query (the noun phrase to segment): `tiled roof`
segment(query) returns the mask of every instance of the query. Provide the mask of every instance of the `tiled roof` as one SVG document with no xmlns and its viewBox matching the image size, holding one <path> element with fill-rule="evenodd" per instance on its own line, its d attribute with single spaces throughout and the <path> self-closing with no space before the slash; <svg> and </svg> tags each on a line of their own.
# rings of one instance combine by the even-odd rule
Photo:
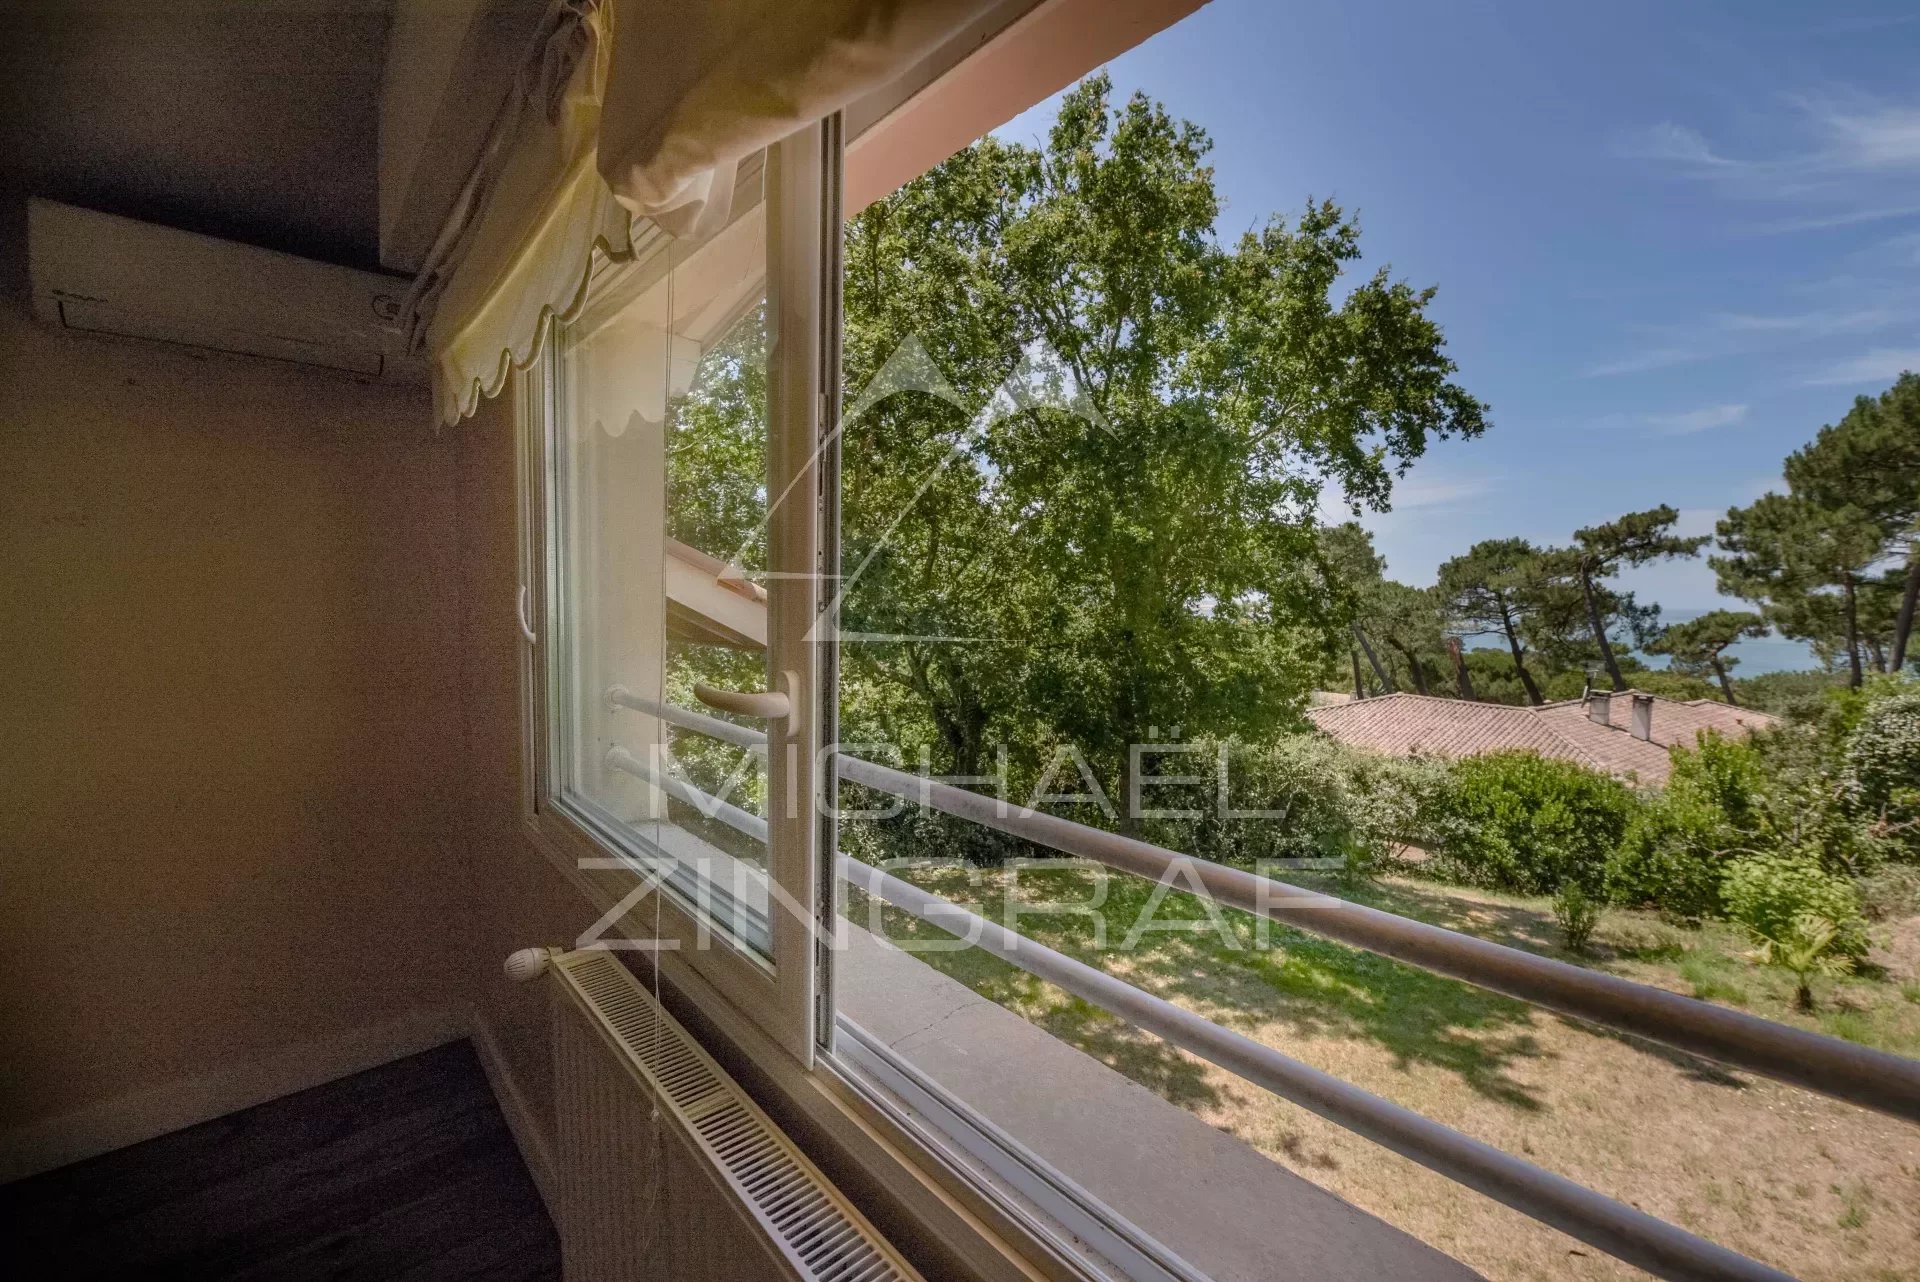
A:
<svg viewBox="0 0 1920 1282">
<path fill-rule="evenodd" d="M 1390 755 L 1456 757 L 1511 750 L 1528 750 L 1656 784 L 1665 782 L 1670 770 L 1669 748 L 1674 744 L 1691 745 L 1707 728 L 1735 738 L 1778 722 L 1776 718 L 1754 710 L 1734 708 L 1708 700 L 1682 701 L 1654 698 L 1651 740 L 1635 739 L 1629 729 L 1633 691 L 1614 693 L 1609 700 L 1607 726 L 1591 721 L 1584 700 L 1563 701 L 1535 708 L 1399 694 L 1310 709 L 1307 714 L 1316 727 L 1351 745 Z"/>
</svg>

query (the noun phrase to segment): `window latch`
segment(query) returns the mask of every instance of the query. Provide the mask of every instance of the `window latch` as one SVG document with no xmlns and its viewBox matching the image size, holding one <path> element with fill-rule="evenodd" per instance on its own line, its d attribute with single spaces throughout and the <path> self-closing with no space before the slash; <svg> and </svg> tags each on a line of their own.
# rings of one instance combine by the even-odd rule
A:
<svg viewBox="0 0 1920 1282">
<path fill-rule="evenodd" d="M 693 692 L 697 700 L 714 709 L 739 715 L 772 721 L 790 717 L 794 706 L 791 693 L 796 683 L 794 675 L 786 672 L 779 682 L 780 689 L 763 691 L 743 691 L 723 689 L 696 682 Z"/>
<path fill-rule="evenodd" d="M 538 637 L 528 619 L 527 611 L 529 592 L 527 585 L 523 584 L 519 589 L 517 612 L 517 620 L 522 635 L 527 645 L 538 645 Z"/>
</svg>

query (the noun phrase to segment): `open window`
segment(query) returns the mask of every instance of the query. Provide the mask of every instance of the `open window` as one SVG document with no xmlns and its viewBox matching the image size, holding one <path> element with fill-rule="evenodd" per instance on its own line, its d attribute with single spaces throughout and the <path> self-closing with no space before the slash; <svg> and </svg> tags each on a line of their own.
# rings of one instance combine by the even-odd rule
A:
<svg viewBox="0 0 1920 1282">
<path fill-rule="evenodd" d="M 837 133 L 824 124 L 797 134 L 740 174 L 724 226 L 704 237 L 636 230 L 630 258 L 597 262 L 584 308 L 553 330 L 523 402 L 532 584 L 537 585 L 544 646 L 531 668 L 532 822 L 623 905 L 595 927 L 605 942 L 660 935 L 797 1056 L 811 1054 L 818 698 L 833 639 L 817 627 L 822 471 L 818 440 L 821 334 L 833 319 L 823 311 L 819 231 L 837 170 Z"/>
</svg>

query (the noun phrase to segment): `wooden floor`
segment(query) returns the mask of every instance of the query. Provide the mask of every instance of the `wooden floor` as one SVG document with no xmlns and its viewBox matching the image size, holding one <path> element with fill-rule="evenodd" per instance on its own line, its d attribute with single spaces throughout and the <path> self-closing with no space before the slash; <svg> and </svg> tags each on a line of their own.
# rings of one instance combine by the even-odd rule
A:
<svg viewBox="0 0 1920 1282">
<path fill-rule="evenodd" d="M 464 1041 L 56 1171 L 0 1188 L 0 1272 L 33 1278 L 350 1279 L 559 1279 L 559 1244 L 471 1049 Z"/>
</svg>

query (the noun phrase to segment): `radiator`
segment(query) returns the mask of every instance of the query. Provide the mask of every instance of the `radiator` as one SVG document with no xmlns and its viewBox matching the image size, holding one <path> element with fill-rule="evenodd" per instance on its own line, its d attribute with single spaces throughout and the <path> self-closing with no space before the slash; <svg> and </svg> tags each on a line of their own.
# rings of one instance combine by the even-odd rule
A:
<svg viewBox="0 0 1920 1282">
<path fill-rule="evenodd" d="M 512 958 L 508 971 L 524 978 L 544 972 L 555 991 L 553 1023 L 559 1232 L 567 1282 L 765 1282 L 770 1279 L 828 1282 L 920 1282 L 919 1276 L 617 959 L 601 951 L 553 952 L 529 950 Z"/>
</svg>

